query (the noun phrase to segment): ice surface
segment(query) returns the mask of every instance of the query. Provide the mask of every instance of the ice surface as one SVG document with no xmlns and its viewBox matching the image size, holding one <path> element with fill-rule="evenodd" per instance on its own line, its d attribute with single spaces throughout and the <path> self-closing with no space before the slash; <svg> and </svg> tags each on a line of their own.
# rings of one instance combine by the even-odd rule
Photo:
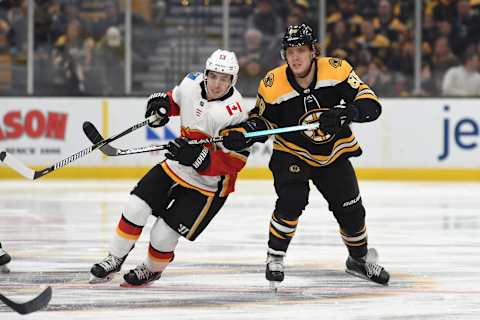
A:
<svg viewBox="0 0 480 320">
<path fill-rule="evenodd" d="M 0 181 L 0 241 L 13 258 L 10 274 L 0 274 L 0 293 L 21 302 L 31 299 L 46 285 L 53 286 L 53 297 L 47 309 L 27 316 L 19 316 L 0 303 L 0 319 L 115 319 L 206 319 L 210 320 L 243 319 L 390 319 L 480 319 L 480 183 L 417 183 L 361 182 L 362 197 L 367 210 L 367 224 L 370 245 L 379 250 L 380 262 L 391 274 L 390 286 L 384 287 L 350 276 L 343 271 L 347 252 L 338 233 L 338 227 L 323 198 L 312 188 L 309 206 L 300 219 L 300 223 L 287 255 L 286 278 L 276 295 L 271 292 L 264 276 L 264 270 L 268 225 L 275 198 L 271 181 L 239 181 L 236 192 L 206 230 L 195 242 L 181 241 L 176 251 L 176 259 L 151 288 L 127 289 L 119 287 L 121 275 L 117 275 L 112 284 L 88 285 L 88 271 L 92 264 L 106 255 L 108 245 L 129 191 L 136 182 L 74 181 L 61 182 L 40 180 L 36 181 Z M 125 271 L 141 262 L 145 256 L 152 217 L 135 249 L 123 267 Z"/>
</svg>

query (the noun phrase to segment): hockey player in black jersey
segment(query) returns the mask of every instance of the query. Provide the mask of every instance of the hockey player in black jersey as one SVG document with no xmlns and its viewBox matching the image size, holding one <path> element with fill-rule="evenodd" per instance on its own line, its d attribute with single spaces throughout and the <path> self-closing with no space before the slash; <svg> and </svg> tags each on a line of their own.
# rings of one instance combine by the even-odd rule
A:
<svg viewBox="0 0 480 320">
<path fill-rule="evenodd" d="M 319 57 L 317 40 L 309 26 L 303 24 L 298 26 L 289 26 L 283 38 L 281 54 L 286 63 L 268 72 L 259 85 L 256 106 L 251 112 L 248 120 L 230 130 L 224 140 L 224 146 L 233 150 L 241 150 L 266 139 L 246 139 L 242 133 L 276 127 L 284 127 L 319 122 L 319 130 L 276 134 L 273 143 L 273 153 L 268 165 L 273 175 L 277 198 L 274 211 L 270 220 L 266 272 L 266 279 L 275 284 L 284 280 L 284 260 L 289 244 L 295 233 L 299 218 L 308 203 L 310 179 L 326 200 L 340 227 L 340 234 L 349 252 L 346 264 L 346 272 L 381 284 L 388 285 L 389 273 L 376 262 L 377 255 L 375 249 L 368 249 L 364 209 L 355 172 L 349 157 L 361 155 L 362 150 L 349 126 L 351 122 L 370 122 L 376 120 L 381 112 L 381 106 L 374 92 L 361 81 L 347 61 L 329 57 Z"/>
</svg>

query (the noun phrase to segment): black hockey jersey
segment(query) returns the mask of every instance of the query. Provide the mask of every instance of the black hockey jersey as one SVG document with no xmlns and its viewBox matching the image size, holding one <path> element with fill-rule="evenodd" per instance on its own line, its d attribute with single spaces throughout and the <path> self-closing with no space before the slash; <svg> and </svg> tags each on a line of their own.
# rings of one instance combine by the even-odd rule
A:
<svg viewBox="0 0 480 320">
<path fill-rule="evenodd" d="M 335 106 L 342 104 L 355 104 L 359 113 L 358 122 L 366 122 L 375 120 L 380 114 L 381 107 L 375 94 L 355 73 L 352 67 L 347 61 L 335 58 L 324 57 L 316 59 L 314 79 L 309 87 L 304 89 L 297 84 L 292 73 L 286 64 L 269 71 L 259 85 L 256 105 L 251 114 L 251 118 L 263 123 L 262 127 L 285 127 L 312 123 L 318 120 L 321 113 Z M 340 157 L 360 156 L 362 151 L 355 136 L 346 124 L 338 134 L 331 135 L 324 133 L 319 129 L 311 131 L 302 131 L 278 134 L 274 138 L 274 150 L 293 154 L 309 164 L 316 167 L 328 165 Z"/>
</svg>

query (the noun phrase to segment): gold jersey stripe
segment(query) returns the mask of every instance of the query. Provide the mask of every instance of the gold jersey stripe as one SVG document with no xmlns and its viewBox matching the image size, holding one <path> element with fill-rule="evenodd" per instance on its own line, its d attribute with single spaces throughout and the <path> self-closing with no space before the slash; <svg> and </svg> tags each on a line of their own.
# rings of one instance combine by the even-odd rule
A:
<svg viewBox="0 0 480 320">
<path fill-rule="evenodd" d="M 211 191 L 205 190 L 190 184 L 186 182 L 176 175 L 168 166 L 166 162 L 162 162 L 162 167 L 170 178 L 180 185 L 186 188 L 198 190 L 197 191 L 204 195 L 208 196 L 212 196 L 216 193 Z"/>
<path fill-rule="evenodd" d="M 186 237 L 188 239 L 192 238 L 191 237 L 195 232 L 200 224 L 204 219 L 210 208 L 213 201 L 214 197 L 208 197 L 206 203 L 201 212 L 194 223 Z"/>
<path fill-rule="evenodd" d="M 227 192 L 228 190 L 228 186 L 230 182 L 231 178 L 231 176 L 227 175 L 223 181 L 222 185 L 222 189 L 220 193 L 220 197 L 225 197 L 229 194 Z"/>
<path fill-rule="evenodd" d="M 309 157 L 314 158 L 320 161 L 323 160 L 328 160 L 339 146 L 341 146 L 345 144 L 350 144 L 353 142 L 357 142 L 355 137 L 352 133 L 350 136 L 345 138 L 339 139 L 334 143 L 332 150 L 332 154 L 327 156 L 314 155 L 309 152 L 308 150 L 293 143 L 288 141 L 282 137 L 278 135 L 275 136 L 275 140 L 274 143 L 280 143 L 286 147 L 292 150 L 303 154 L 307 154 Z"/>
<path fill-rule="evenodd" d="M 312 158 L 309 158 L 299 154 L 298 153 L 280 145 L 276 144 L 272 147 L 276 150 L 289 153 L 299 158 L 304 161 L 308 164 L 315 167 L 319 167 L 326 166 L 333 162 L 334 161 L 340 156 L 346 153 L 352 152 L 356 151 L 360 149 L 360 147 L 357 143 L 351 147 L 347 148 L 339 149 L 331 158 L 326 161 L 319 161 Z"/>
</svg>

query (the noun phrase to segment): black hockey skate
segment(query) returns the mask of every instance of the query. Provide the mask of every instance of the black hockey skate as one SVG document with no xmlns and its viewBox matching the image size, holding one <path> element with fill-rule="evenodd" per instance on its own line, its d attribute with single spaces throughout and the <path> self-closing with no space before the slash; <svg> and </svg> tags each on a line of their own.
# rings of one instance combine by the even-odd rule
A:
<svg viewBox="0 0 480 320">
<path fill-rule="evenodd" d="M 284 280 L 284 255 L 277 255 L 269 253 L 267 255 L 266 268 L 265 275 L 267 280 L 270 281 L 270 288 L 276 291 L 277 289 L 277 285 Z"/>
<path fill-rule="evenodd" d="M 6 251 L 2 249 L 1 244 L 0 245 L 0 273 L 7 273 L 10 271 L 7 266 L 7 264 L 11 261 L 11 257 L 10 256 Z"/>
<path fill-rule="evenodd" d="M 372 248 L 368 250 L 367 256 L 362 258 L 354 258 L 350 256 L 347 258 L 346 265 L 346 272 L 355 276 L 372 281 L 373 282 L 384 285 L 388 285 L 390 277 L 389 273 L 381 266 L 376 263 L 377 258 L 378 256 L 376 250 Z"/>
<path fill-rule="evenodd" d="M 127 256 L 122 257 L 124 258 L 119 258 L 110 254 L 104 259 L 104 260 L 100 262 L 93 265 L 90 271 L 91 275 L 89 282 L 91 284 L 107 282 L 113 279 L 114 273 L 121 271 L 121 267 L 125 260 Z"/>
<path fill-rule="evenodd" d="M 123 287 L 144 287 L 149 285 L 160 278 L 162 272 L 153 272 L 143 263 L 131 270 L 123 276 L 125 282 L 120 285 Z"/>
</svg>

